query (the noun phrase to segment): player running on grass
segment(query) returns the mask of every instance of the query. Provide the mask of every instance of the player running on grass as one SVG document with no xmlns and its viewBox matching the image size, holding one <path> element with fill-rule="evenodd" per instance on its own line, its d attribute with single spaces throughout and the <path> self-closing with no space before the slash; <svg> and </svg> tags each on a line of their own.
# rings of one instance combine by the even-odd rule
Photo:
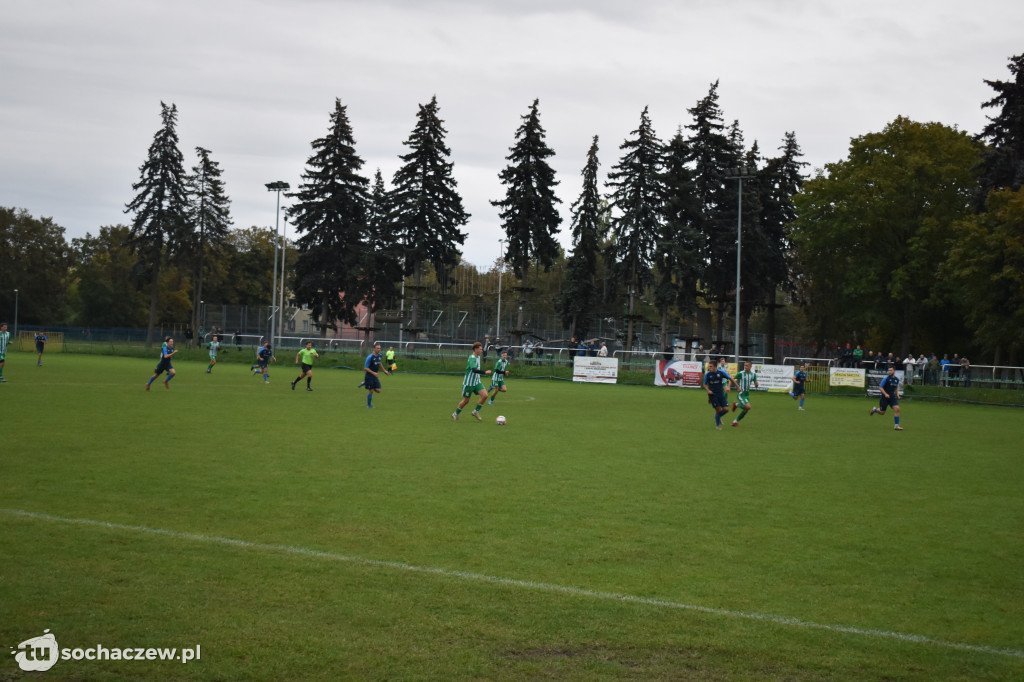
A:
<svg viewBox="0 0 1024 682">
<path fill-rule="evenodd" d="M 793 380 L 793 389 L 786 394 L 795 400 L 799 399 L 799 405 L 798 409 L 804 411 L 805 393 L 805 386 L 807 378 L 806 366 L 802 364 L 794 375 Z"/>
<path fill-rule="evenodd" d="M 145 390 L 149 391 L 152 383 L 160 374 L 166 372 L 166 377 L 164 381 L 165 388 L 169 389 L 169 381 L 175 377 L 175 371 L 172 365 L 171 358 L 177 351 L 174 347 L 174 339 L 170 336 L 165 339 L 161 352 L 160 360 L 154 371 L 154 373 L 145 386 Z"/>
<path fill-rule="evenodd" d="M 273 353 L 269 340 L 257 351 L 257 363 L 255 369 L 263 375 L 265 385 L 269 383 L 268 363 L 272 362 L 276 362 L 276 358 Z"/>
<path fill-rule="evenodd" d="M 209 345 L 209 354 L 210 362 L 206 371 L 209 375 L 217 362 L 217 356 L 220 346 L 219 336 L 214 335 Z"/>
<path fill-rule="evenodd" d="M 368 391 L 367 398 L 367 408 L 374 409 L 372 402 L 373 393 L 380 393 L 382 389 L 379 377 L 380 372 L 390 375 L 390 371 L 386 369 L 382 369 L 382 364 L 381 347 L 380 343 L 375 343 L 373 347 L 373 352 L 367 356 L 364 366 L 364 379 L 361 386 L 365 386 Z"/>
<path fill-rule="evenodd" d="M 872 407 L 869 413 L 869 417 L 875 414 L 885 414 L 887 407 L 892 406 L 894 414 L 894 430 L 904 430 L 900 424 L 899 387 L 900 379 L 895 373 L 895 367 L 890 364 L 887 375 L 880 382 L 879 387 L 882 394 L 880 398 L 878 407 Z"/>
<path fill-rule="evenodd" d="M 6 380 L 3 376 L 3 371 L 5 363 L 6 350 L 9 344 L 10 334 L 7 323 L 0 323 L 0 383 L 6 383 Z"/>
<path fill-rule="evenodd" d="M 497 396 L 498 392 L 507 392 L 505 381 L 505 377 L 508 373 L 507 368 L 508 364 L 507 351 L 503 350 L 500 357 L 495 363 L 493 371 L 491 384 L 488 390 L 489 396 L 488 405 L 493 405 L 493 401 Z"/>
<path fill-rule="evenodd" d="M 732 411 L 735 412 L 738 407 L 742 407 L 741 413 L 733 420 L 732 425 L 734 427 L 738 426 L 738 422 L 744 419 L 751 407 L 749 399 L 749 391 L 753 388 L 758 388 L 759 386 L 756 373 L 752 369 L 752 361 L 745 361 L 743 370 L 739 372 L 735 379 L 739 389 L 739 393 L 738 402 L 733 402 Z"/>
<path fill-rule="evenodd" d="M 307 385 L 306 390 L 311 391 L 312 370 L 315 359 L 319 358 L 318 353 L 312 347 L 312 341 L 307 341 L 304 348 L 299 350 L 296 355 L 295 364 L 301 364 L 301 371 L 299 376 L 291 382 L 291 387 L 293 391 L 296 385 L 301 379 L 306 378 Z"/>
<path fill-rule="evenodd" d="M 487 392 L 484 388 L 481 381 L 481 375 L 491 375 L 491 370 L 482 371 L 480 357 L 482 353 L 482 346 L 481 342 L 475 342 L 472 347 L 472 354 L 468 357 L 463 382 L 462 399 L 451 416 L 454 421 L 458 421 L 459 414 L 474 395 L 479 395 L 479 402 L 472 412 L 472 416 L 478 421 L 482 421 L 479 411 L 487 400 Z"/>
<path fill-rule="evenodd" d="M 738 387 L 735 380 L 730 376 L 724 366 L 716 365 L 706 372 L 702 381 L 702 386 L 707 392 L 709 396 L 709 402 L 715 411 L 715 425 L 718 430 L 722 430 L 721 418 L 728 410 L 728 403 L 723 387 L 727 383 Z"/>
</svg>

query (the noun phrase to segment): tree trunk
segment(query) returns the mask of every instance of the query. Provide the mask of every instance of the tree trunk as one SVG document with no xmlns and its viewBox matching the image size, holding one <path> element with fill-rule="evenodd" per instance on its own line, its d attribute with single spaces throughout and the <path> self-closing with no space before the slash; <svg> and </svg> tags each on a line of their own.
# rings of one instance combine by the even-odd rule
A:
<svg viewBox="0 0 1024 682">
<path fill-rule="evenodd" d="M 777 363 L 776 345 L 776 289 L 774 285 L 768 298 L 768 309 L 766 319 L 766 352 L 770 357 L 770 363 L 774 364 Z"/>
</svg>

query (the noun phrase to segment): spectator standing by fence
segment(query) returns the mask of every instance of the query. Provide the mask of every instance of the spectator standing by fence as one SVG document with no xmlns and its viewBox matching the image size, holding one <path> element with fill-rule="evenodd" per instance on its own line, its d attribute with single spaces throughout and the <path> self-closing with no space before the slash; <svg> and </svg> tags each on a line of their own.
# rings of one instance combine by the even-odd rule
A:
<svg viewBox="0 0 1024 682">
<path fill-rule="evenodd" d="M 970 387 L 971 383 L 971 375 L 970 362 L 968 358 L 965 356 L 960 359 L 960 375 L 962 378 L 964 387 Z"/>
</svg>

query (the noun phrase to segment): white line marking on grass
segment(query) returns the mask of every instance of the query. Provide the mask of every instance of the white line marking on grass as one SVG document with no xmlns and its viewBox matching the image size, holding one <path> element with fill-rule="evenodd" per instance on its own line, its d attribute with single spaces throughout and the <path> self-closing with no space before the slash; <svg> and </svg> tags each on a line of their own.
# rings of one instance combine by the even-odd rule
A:
<svg viewBox="0 0 1024 682">
<path fill-rule="evenodd" d="M 690 611 L 718 616 L 754 620 L 776 624 L 841 633 L 884 638 L 898 641 L 931 645 L 953 649 L 1020 658 L 1024 658 L 1024 651 L 1019 650 L 941 640 L 920 635 L 850 626 L 819 623 L 783 616 L 702 606 L 625 594 L 597 591 L 568 586 L 502 577 L 463 571 L 419 566 L 398 562 L 357 557 L 293 546 L 252 542 L 244 540 L 77 518 L 72 518 L 15 509 L 0 509 L 0 514 L 163 536 L 177 539 L 239 547 L 245 549 L 269 551 L 344 562 L 366 566 L 433 575 L 483 583 L 604 600 Z"/>
</svg>

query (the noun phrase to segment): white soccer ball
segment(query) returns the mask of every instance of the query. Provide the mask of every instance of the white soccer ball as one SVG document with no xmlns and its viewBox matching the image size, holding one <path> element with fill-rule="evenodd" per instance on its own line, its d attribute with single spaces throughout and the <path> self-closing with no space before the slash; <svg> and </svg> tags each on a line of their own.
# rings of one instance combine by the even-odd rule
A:
<svg viewBox="0 0 1024 682">
<path fill-rule="evenodd" d="M 500 426 L 505 425 L 506 423 L 506 417 L 502 416 L 499 415 L 496 419 L 496 424 Z"/>
</svg>

